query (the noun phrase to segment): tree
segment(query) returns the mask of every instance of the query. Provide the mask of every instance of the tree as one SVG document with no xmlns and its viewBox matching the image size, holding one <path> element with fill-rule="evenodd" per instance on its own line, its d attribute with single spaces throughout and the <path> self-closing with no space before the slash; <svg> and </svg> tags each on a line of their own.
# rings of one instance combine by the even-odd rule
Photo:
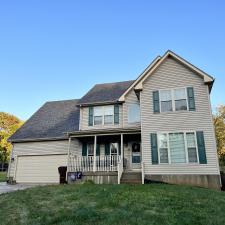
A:
<svg viewBox="0 0 225 225">
<path fill-rule="evenodd" d="M 0 112 L 0 162 L 5 162 L 9 160 L 9 156 L 11 151 L 12 145 L 7 140 L 23 123 L 22 121 L 15 116 L 4 112 Z"/>
<path fill-rule="evenodd" d="M 217 107 L 216 113 L 214 116 L 214 122 L 215 130 L 217 145 L 217 150 L 220 162 L 223 165 L 225 165 L 225 105 L 221 105 Z"/>
</svg>

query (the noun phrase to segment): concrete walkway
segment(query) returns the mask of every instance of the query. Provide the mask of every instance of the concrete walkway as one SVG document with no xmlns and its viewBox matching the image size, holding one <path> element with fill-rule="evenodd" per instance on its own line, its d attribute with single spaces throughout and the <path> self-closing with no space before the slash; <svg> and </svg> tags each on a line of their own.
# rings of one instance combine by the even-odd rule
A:
<svg viewBox="0 0 225 225">
<path fill-rule="evenodd" d="M 33 187 L 37 186 L 37 183 L 36 185 L 34 184 L 20 184 L 10 185 L 5 182 L 0 182 L 0 195 L 4 193 L 14 192 L 15 191 L 22 190 Z"/>
</svg>

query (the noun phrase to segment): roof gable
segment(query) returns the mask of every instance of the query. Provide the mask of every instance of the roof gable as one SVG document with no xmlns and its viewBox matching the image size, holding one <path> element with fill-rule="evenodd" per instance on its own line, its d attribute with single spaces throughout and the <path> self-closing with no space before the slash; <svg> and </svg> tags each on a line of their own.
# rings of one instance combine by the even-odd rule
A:
<svg viewBox="0 0 225 225">
<path fill-rule="evenodd" d="M 182 58 L 171 51 L 167 51 L 164 55 L 163 57 L 157 57 L 137 79 L 127 90 L 124 94 L 123 93 L 119 99 L 120 101 L 124 101 L 126 94 L 133 88 L 136 90 L 142 90 L 143 86 L 143 82 L 162 64 L 168 57 L 171 57 L 178 61 L 182 64 L 190 69 L 195 72 L 203 78 L 205 83 L 210 85 L 214 82 L 214 78 L 209 75 L 193 65 Z"/>
</svg>

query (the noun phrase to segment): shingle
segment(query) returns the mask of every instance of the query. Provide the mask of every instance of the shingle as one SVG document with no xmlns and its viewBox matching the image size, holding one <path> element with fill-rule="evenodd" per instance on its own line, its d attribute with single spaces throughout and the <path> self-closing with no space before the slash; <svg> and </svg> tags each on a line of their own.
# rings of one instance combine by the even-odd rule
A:
<svg viewBox="0 0 225 225">
<path fill-rule="evenodd" d="M 130 86 L 134 81 L 135 80 L 132 80 L 128 81 L 112 83 L 98 84 L 93 87 L 90 91 L 79 100 L 78 104 L 82 105 L 83 104 L 90 104 L 108 102 L 114 102 L 118 100 L 121 96 Z"/>
<path fill-rule="evenodd" d="M 77 105 L 78 100 L 67 100 L 63 101 L 59 101 L 47 102 L 19 129 L 10 137 L 10 141 L 14 142 L 14 141 L 27 139 L 54 138 L 65 138 L 64 132 L 77 131 L 79 130 L 79 115 L 80 111 Z"/>
</svg>

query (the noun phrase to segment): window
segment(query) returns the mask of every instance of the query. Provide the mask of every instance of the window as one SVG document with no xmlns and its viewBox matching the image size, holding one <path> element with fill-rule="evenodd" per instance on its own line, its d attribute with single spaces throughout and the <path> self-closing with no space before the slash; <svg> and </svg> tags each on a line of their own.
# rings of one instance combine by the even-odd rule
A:
<svg viewBox="0 0 225 225">
<path fill-rule="evenodd" d="M 104 124 L 113 124 L 114 111 L 114 107 L 112 106 L 105 106 L 104 109 Z"/>
<path fill-rule="evenodd" d="M 190 163 L 194 163 L 198 162 L 197 155 L 197 149 L 196 145 L 195 134 L 194 132 L 189 132 L 191 133 L 186 133 L 187 146 L 188 154 L 188 160 Z"/>
<path fill-rule="evenodd" d="M 87 147 L 87 156 L 94 156 L 94 144 L 88 144 Z"/>
<path fill-rule="evenodd" d="M 174 92 L 175 110 L 177 111 L 182 110 L 187 110 L 187 102 L 186 89 L 184 88 L 179 88 L 181 89 L 175 89 Z"/>
<path fill-rule="evenodd" d="M 168 155 L 168 145 L 167 134 L 159 134 L 158 143 L 159 141 L 159 155 L 160 163 L 166 163 L 170 162 L 167 160 L 169 160 Z"/>
<path fill-rule="evenodd" d="M 185 140 L 184 142 L 184 133 L 170 133 L 169 136 L 170 154 L 171 159 L 171 163 L 185 163 L 186 161 Z"/>
<path fill-rule="evenodd" d="M 187 110 L 187 97 L 186 88 L 179 88 L 177 89 L 165 90 L 161 90 L 159 91 L 160 95 L 160 111 L 163 112 L 176 111 Z"/>
<path fill-rule="evenodd" d="M 94 107 L 94 125 L 101 125 L 106 124 L 104 125 L 113 124 L 114 120 L 114 106 L 97 106 L 99 107 Z"/>
<path fill-rule="evenodd" d="M 160 91 L 160 96 L 161 100 L 160 98 L 161 106 L 161 112 L 173 111 L 171 110 L 173 110 L 172 105 L 172 94 L 171 90 L 162 90 L 164 91 Z"/>
<path fill-rule="evenodd" d="M 103 120 L 102 118 L 103 116 L 103 110 L 102 112 L 103 107 L 94 107 L 94 125 L 98 125 L 102 124 Z"/>
<path fill-rule="evenodd" d="M 140 105 L 138 104 L 131 104 L 129 105 L 128 106 L 128 123 L 131 123 L 140 122 Z"/>
<path fill-rule="evenodd" d="M 173 164 L 182 163 L 198 163 L 198 154 L 196 140 L 196 133 L 194 132 L 178 132 L 174 133 L 162 133 L 158 134 L 158 146 L 159 162 L 162 163 L 169 163 Z"/>
</svg>

